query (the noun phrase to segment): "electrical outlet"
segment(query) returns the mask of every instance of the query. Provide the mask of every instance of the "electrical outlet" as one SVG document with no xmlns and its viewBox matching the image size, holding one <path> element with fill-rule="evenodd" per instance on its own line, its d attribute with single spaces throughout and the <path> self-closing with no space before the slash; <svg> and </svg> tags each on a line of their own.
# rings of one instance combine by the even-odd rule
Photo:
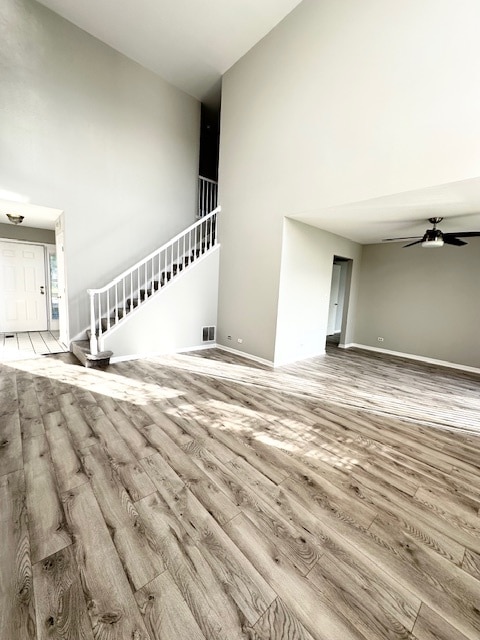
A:
<svg viewBox="0 0 480 640">
<path fill-rule="evenodd" d="M 382 342 L 384 341 L 384 338 L 382 337 L 377 337 L 377 341 Z"/>
<path fill-rule="evenodd" d="M 241 344 L 242 342 L 243 344 L 243 340 L 242 338 L 238 338 L 237 341 L 237 342 Z"/>
</svg>

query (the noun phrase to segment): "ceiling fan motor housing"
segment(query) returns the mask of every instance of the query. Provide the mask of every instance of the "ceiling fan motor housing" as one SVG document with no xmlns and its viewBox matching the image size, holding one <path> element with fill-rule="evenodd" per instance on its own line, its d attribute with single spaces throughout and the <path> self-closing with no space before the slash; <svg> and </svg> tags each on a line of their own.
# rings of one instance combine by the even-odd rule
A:
<svg viewBox="0 0 480 640">
<path fill-rule="evenodd" d="M 441 239 L 443 239 L 443 232 L 438 229 L 428 229 L 430 230 L 426 230 L 426 232 L 424 236 L 423 241 L 437 241 Z"/>
</svg>

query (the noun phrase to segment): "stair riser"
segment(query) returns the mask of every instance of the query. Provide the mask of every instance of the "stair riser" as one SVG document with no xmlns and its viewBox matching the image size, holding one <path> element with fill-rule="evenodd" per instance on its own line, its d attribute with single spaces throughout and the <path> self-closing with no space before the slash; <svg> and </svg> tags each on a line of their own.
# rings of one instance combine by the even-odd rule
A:
<svg viewBox="0 0 480 640">
<path fill-rule="evenodd" d="M 113 355 L 111 351 L 102 352 L 93 357 L 90 351 L 88 341 L 74 341 L 71 346 L 72 352 L 82 365 L 88 368 L 103 368 L 109 365 L 111 356 Z"/>
</svg>

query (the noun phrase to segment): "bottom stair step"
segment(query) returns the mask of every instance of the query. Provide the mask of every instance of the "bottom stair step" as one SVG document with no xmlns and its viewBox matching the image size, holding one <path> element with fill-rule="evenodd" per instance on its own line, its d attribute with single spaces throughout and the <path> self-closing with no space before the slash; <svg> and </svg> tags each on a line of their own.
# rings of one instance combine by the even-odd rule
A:
<svg viewBox="0 0 480 640">
<path fill-rule="evenodd" d="M 90 349 L 90 344 L 88 340 L 84 340 L 80 341 L 76 341 L 71 343 L 71 351 L 84 366 L 88 368 L 102 368 L 109 365 L 111 356 L 113 355 L 113 351 L 108 351 L 100 352 L 96 355 L 92 355 Z"/>
</svg>

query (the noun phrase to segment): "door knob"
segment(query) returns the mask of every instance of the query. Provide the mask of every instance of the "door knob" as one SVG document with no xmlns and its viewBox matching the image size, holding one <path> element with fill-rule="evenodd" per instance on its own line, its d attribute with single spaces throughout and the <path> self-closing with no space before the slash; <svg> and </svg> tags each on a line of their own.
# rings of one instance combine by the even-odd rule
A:
<svg viewBox="0 0 480 640">
<path fill-rule="evenodd" d="M 43 296 L 45 294 L 44 287 L 45 286 L 40 286 L 40 292 Z"/>
</svg>

